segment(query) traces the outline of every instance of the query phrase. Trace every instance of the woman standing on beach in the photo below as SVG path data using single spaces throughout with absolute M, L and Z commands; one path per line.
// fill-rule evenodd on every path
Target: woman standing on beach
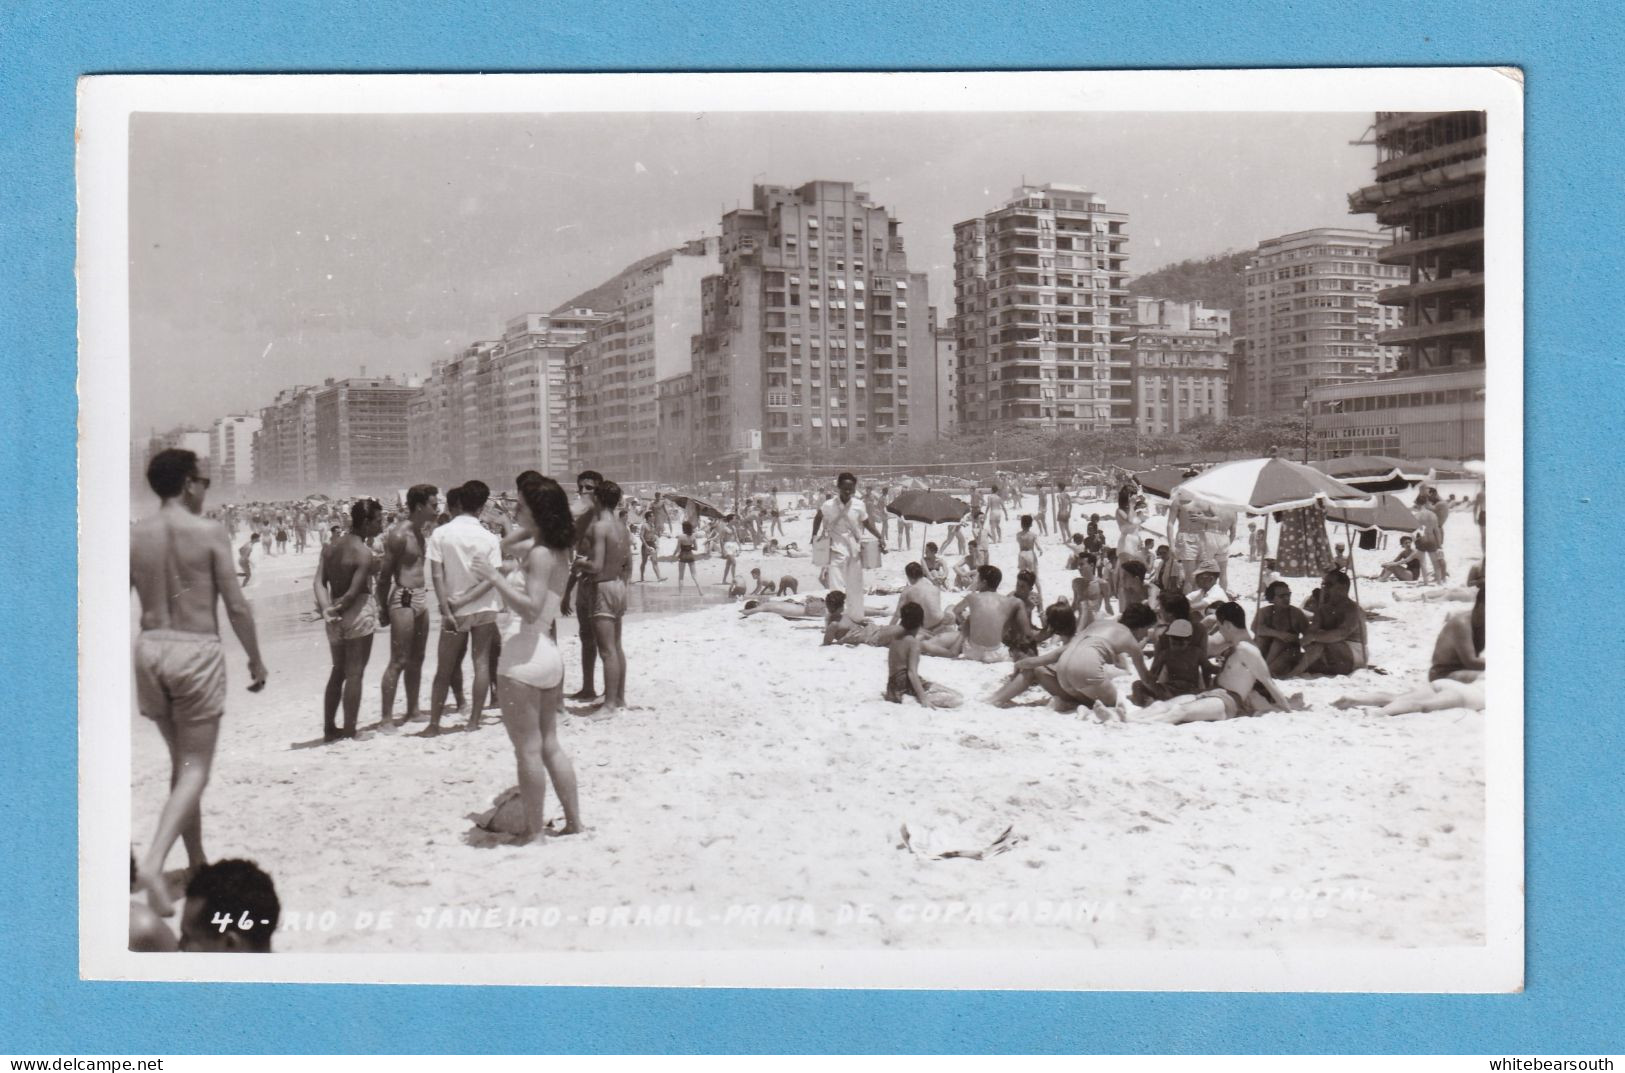
M 515 750 L 519 784 L 529 840 L 538 844 L 546 832 L 544 806 L 549 775 L 562 805 L 565 823 L 557 834 L 572 834 L 581 831 L 575 774 L 569 758 L 557 739 L 557 720 L 562 701 L 563 663 L 552 633 L 570 571 L 574 532 L 569 502 L 562 488 L 553 479 L 527 473 L 519 487 L 518 524 L 535 543 L 524 554 L 522 587 L 500 574 L 497 565 L 477 559 L 472 565 L 473 574 L 497 589 L 515 620 L 503 645 L 498 670 L 503 721 Z

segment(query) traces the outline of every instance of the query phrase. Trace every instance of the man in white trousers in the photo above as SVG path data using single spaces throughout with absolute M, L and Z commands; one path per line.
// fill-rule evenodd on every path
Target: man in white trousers
M 866 530 L 878 540 L 882 554 L 886 549 L 885 537 L 876 530 L 863 501 L 855 496 L 857 480 L 853 474 L 844 471 L 837 478 L 837 494 L 824 501 L 813 519 L 812 540 L 817 541 L 821 530 L 827 535 L 830 545 L 830 562 L 829 571 L 832 589 L 844 591 L 847 596 L 844 620 L 854 623 L 861 621 L 864 611 L 863 566 L 861 552 L 862 531 Z

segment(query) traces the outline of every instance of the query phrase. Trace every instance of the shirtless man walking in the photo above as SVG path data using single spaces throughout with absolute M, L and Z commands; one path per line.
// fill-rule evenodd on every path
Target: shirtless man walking
M 215 604 L 223 603 L 233 630 L 247 655 L 251 692 L 263 688 L 268 674 L 259 653 L 253 616 L 237 582 L 230 543 L 223 528 L 199 516 L 210 481 L 198 473 L 198 458 L 192 451 L 171 449 L 155 454 L 146 471 L 149 485 L 162 501 L 159 512 L 131 528 L 131 581 L 143 608 L 134 655 L 138 710 L 157 725 L 169 750 L 172 766 L 171 789 L 148 850 L 137 870 L 137 884 L 146 890 L 153 910 L 164 916 L 173 911 L 172 897 L 163 880 L 163 866 L 177 838 L 184 842 L 190 873 L 207 864 L 201 837 L 201 799 L 212 765 L 225 698 L 226 679 Z
M 377 618 L 368 585 L 374 568 L 373 553 L 366 540 L 380 533 L 382 526 L 382 507 L 376 500 L 362 499 L 351 507 L 351 532 L 323 548 L 313 583 L 316 604 L 324 620 L 333 664 L 324 696 L 324 742 L 358 737 L 357 727 L 365 667 L 370 657 Z M 342 728 L 335 722 L 341 699 L 345 715 Z
M 608 713 L 625 709 L 626 658 L 622 645 L 622 623 L 626 609 L 632 557 L 629 531 L 617 518 L 616 509 L 622 495 L 620 487 L 613 481 L 599 480 L 593 492 L 596 509 L 587 528 L 586 538 L 591 551 L 578 560 L 584 573 L 592 578 L 590 603 L 578 603 L 578 612 L 593 629 L 598 653 L 602 661 L 605 687 L 602 711 Z
M 383 537 L 384 555 L 376 587 L 378 606 L 390 625 L 390 659 L 380 683 L 382 715 L 379 729 L 392 730 L 397 726 L 393 719 L 393 706 L 397 685 L 403 670 L 406 678 L 407 708 L 404 723 L 418 720 L 421 676 L 429 630 L 429 593 L 424 556 L 427 538 L 424 531 L 437 515 L 437 486 L 419 483 L 407 490 L 407 516 L 393 524 Z

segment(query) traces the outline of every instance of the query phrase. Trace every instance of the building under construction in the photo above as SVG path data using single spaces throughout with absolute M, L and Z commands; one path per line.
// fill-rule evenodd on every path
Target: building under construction
M 1408 280 L 1377 292 L 1377 302 L 1403 309 L 1403 326 L 1379 333 L 1378 343 L 1404 348 L 1393 376 L 1318 390 L 1310 397 L 1319 451 L 1324 456 L 1371 453 L 1463 458 L 1482 455 L 1485 371 L 1484 297 L 1485 293 L 1484 218 L 1487 149 L 1486 116 L 1481 112 L 1415 113 L 1377 113 L 1373 139 L 1378 153 L 1374 183 L 1348 195 L 1351 213 L 1372 215 L 1392 233 L 1392 243 L 1378 253 L 1379 262 L 1408 267 Z

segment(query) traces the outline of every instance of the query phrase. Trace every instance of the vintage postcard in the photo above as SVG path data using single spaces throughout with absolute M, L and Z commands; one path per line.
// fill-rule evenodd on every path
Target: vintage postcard
M 81 974 L 96 979 L 818 987 L 1506 991 L 1523 987 L 1522 84 L 1516 71 L 1468 68 L 1262 71 L 86 78 L 79 93 Z

